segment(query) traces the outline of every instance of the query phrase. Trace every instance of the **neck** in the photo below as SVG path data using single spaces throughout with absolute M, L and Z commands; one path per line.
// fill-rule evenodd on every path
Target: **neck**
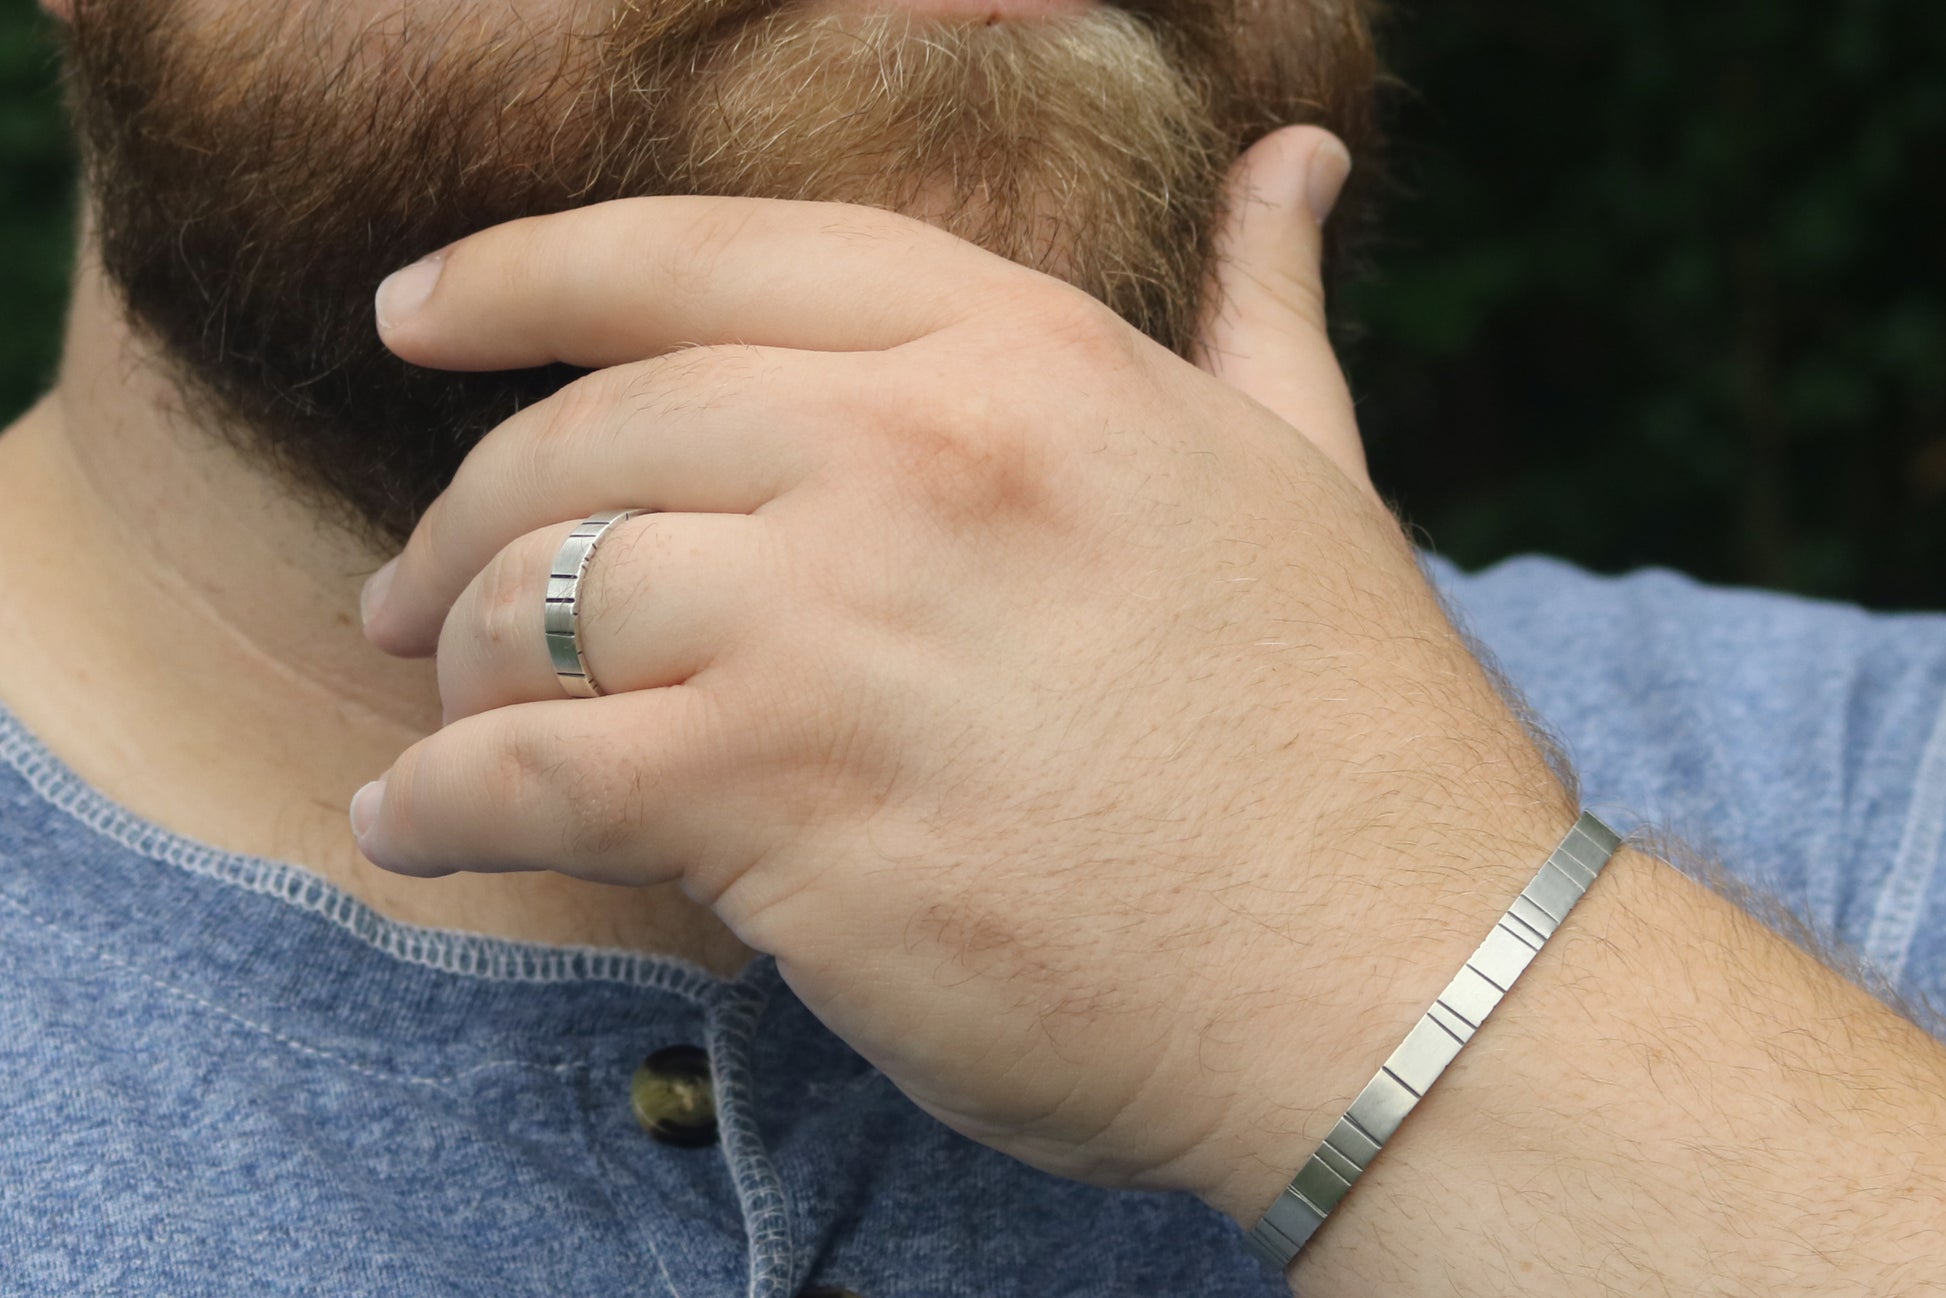
M 304 866 L 396 919 L 532 941 L 608 946 L 678 955 L 729 973 L 749 955 L 713 918 L 671 888 L 621 889 L 544 873 L 413 880 L 380 872 L 358 854 L 345 817 L 350 795 L 440 722 L 433 664 L 387 658 L 364 641 L 357 612 L 359 586 L 384 559 L 292 499 L 276 482 L 186 415 L 172 384 L 124 322 L 112 294 L 84 254 L 55 390 L 0 437 L 0 699 L 62 759 L 109 797 L 162 827 L 220 848 Z

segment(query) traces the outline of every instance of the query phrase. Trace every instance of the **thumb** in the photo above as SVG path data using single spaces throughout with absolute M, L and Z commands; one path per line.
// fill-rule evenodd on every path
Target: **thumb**
M 1371 489 L 1349 389 L 1329 341 L 1322 277 L 1323 226 L 1353 165 L 1347 149 L 1333 134 L 1313 126 L 1297 126 L 1272 132 L 1246 151 L 1232 169 L 1194 356 L 1198 364 L 1291 423 L 1361 486 Z

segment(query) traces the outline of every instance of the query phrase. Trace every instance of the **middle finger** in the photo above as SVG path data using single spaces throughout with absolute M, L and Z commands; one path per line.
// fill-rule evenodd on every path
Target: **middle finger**
M 381 598 L 366 614 L 365 635 L 386 653 L 423 657 L 438 645 L 441 623 L 460 592 L 497 551 L 526 533 L 596 510 L 634 508 L 695 512 L 751 513 L 792 488 L 824 463 L 829 442 L 864 414 L 861 405 L 881 384 L 883 366 L 876 353 L 839 354 L 714 346 L 596 372 L 516 414 L 484 436 L 412 532 Z

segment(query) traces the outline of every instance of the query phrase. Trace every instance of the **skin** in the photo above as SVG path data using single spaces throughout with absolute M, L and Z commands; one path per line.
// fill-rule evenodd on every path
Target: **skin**
M 0 700 L 86 780 L 147 820 L 225 850 L 299 863 L 398 921 L 548 943 L 598 945 L 672 954 L 728 976 L 751 955 L 720 923 L 673 888 L 621 889 L 556 875 L 411 880 L 374 868 L 358 851 L 344 821 L 344 804 L 370 773 L 440 724 L 436 676 L 429 663 L 391 661 L 361 636 L 358 588 L 387 557 L 298 510 L 265 474 L 182 420 L 158 362 L 126 326 L 83 230 L 59 372 L 49 393 L 0 437 Z M 84 547 L 63 543 L 77 528 L 90 538 Z M 70 6 L 54 0 L 48 12 L 65 20 Z
M 1189 1191 L 1251 1225 L 1480 939 L 1572 820 L 1572 803 L 1431 599 L 1398 526 L 1368 488 L 1342 383 L 1305 382 L 1246 398 L 1252 375 L 1317 375 L 1329 362 L 1304 166 L 1328 153 L 1305 129 L 1271 137 L 1244 160 L 1220 353 L 1250 360 L 1217 376 L 1169 356 L 1068 287 L 883 212 L 742 200 L 638 199 L 500 227 L 464 241 L 380 289 L 381 335 L 415 364 L 493 367 L 564 359 L 599 373 L 490 435 L 371 594 L 366 633 L 396 655 L 437 653 L 446 727 L 406 752 L 352 807 L 367 855 L 402 873 L 552 868 L 603 881 L 676 882 L 778 965 L 804 1001 L 931 1113 L 971 1136 L 1061 1176 Z M 1934 1040 L 1664 863 L 1626 849 L 1291 1273 L 1304 1294 L 1926 1293 L 1946 1230 L 1946 1054 Z M 612 697 L 563 701 L 523 620 L 562 538 L 585 513 L 632 503 L 670 512 L 620 525 L 589 589 L 584 642 Z
M 1302 128 L 1270 137 L 1245 159 L 1200 369 L 1157 349 L 1067 287 L 883 213 L 732 200 L 638 200 L 495 229 L 448 250 L 430 299 L 380 301 L 383 339 L 415 364 L 479 369 L 566 358 L 601 373 L 488 437 L 354 621 L 363 555 L 286 510 L 246 466 L 180 436 L 85 258 L 58 388 L 0 441 L 0 696 L 110 797 L 207 842 L 303 862 L 393 914 L 484 931 L 700 952 L 732 968 L 747 948 L 774 953 L 798 994 L 923 1105 L 960 1129 L 1060 1175 L 1187 1190 L 1252 1223 L 1572 820 L 1572 805 L 1421 583 L 1405 540 L 1365 483 L 1353 415 L 1326 338 L 1316 264 L 1327 140 Z M 1936 1042 L 1668 867 L 1632 850 L 1616 862 L 1291 1273 L 1305 1294 L 1928 1293 L 1945 1223 L 1946 1059 Z M 589 511 L 645 503 L 666 511 L 615 533 L 588 587 L 590 657 L 614 696 L 567 702 L 511 614 L 536 605 L 552 547 Z M 709 257 L 707 280 L 636 255 L 645 246 Z M 363 854 L 342 821 L 343 798 L 373 770 L 388 775 L 355 809 Z

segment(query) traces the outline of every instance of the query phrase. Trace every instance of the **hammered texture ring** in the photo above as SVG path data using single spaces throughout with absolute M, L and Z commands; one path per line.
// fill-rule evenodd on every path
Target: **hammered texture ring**
M 552 561 L 545 599 L 544 625 L 547 644 L 556 675 L 568 695 L 575 697 L 597 697 L 604 693 L 589 671 L 579 633 L 579 586 L 604 535 L 616 524 L 653 510 L 630 509 L 594 513 L 577 526 L 561 545 Z

